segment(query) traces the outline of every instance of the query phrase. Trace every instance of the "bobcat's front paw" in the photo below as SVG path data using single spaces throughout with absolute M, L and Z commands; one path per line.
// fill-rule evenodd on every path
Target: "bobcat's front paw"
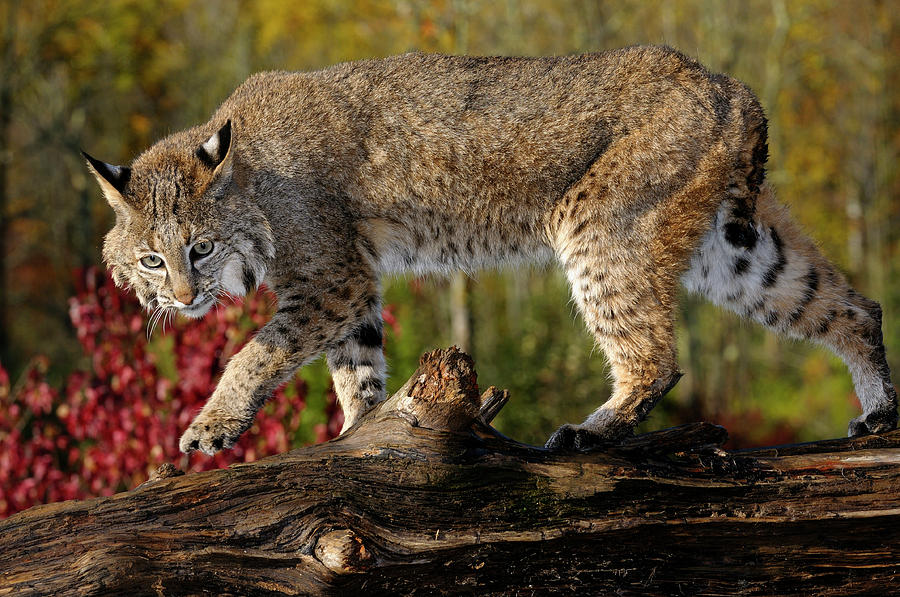
M 190 425 L 180 439 L 179 446 L 181 451 L 186 454 L 198 449 L 208 455 L 212 455 L 221 450 L 231 448 L 248 426 L 243 420 L 225 416 L 211 416 L 201 412 Z
M 556 451 L 587 451 L 595 448 L 608 447 L 616 443 L 614 439 L 608 438 L 584 427 L 570 424 L 565 424 L 555 431 L 547 441 L 545 447 L 548 449 Z
M 898 412 L 894 409 L 872 412 L 850 420 L 848 428 L 848 437 L 854 437 L 871 434 L 888 432 L 896 428 L 898 420 Z

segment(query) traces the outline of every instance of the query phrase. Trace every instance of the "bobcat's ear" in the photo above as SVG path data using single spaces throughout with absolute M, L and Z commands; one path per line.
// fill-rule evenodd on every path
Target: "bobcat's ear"
M 223 171 L 230 171 L 232 138 L 231 125 L 231 121 L 229 118 L 224 125 L 205 142 L 201 146 L 196 149 L 195 154 L 206 167 L 213 171 L 213 178 L 217 177 Z
M 125 188 L 131 176 L 131 169 L 127 167 L 112 165 L 96 159 L 82 150 L 82 155 L 86 160 L 91 171 L 98 182 L 107 200 L 116 212 L 124 211 L 127 205 L 123 196 Z

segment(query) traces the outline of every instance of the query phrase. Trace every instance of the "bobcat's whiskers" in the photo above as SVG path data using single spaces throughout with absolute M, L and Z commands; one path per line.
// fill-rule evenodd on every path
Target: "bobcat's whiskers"
M 160 306 L 157 304 L 152 313 L 148 321 L 147 328 L 147 339 L 150 340 L 153 332 L 160 319 L 166 314 L 169 309 L 166 307 Z

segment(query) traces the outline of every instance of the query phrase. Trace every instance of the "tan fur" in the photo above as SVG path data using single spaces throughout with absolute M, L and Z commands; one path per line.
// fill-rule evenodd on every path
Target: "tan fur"
M 564 425 L 547 444 L 553 448 L 580 448 L 623 437 L 678 379 L 673 319 L 678 281 L 730 308 L 743 309 L 754 283 L 766 304 L 757 311 L 796 313 L 798 299 L 806 312 L 783 331 L 809 336 L 814 330 L 850 364 L 858 390 L 865 389 L 864 416 L 850 430 L 855 433 L 891 428 L 896 422 L 896 400 L 880 347 L 880 315 L 862 297 L 850 300 L 857 324 L 827 330 L 812 317 L 827 317 L 849 293 L 844 281 L 770 204 L 764 183 L 766 122 L 758 102 L 746 87 L 668 48 L 639 47 L 598 54 L 553 58 L 478 58 L 415 54 L 339 65 L 313 73 L 264 73 L 251 77 L 226 100 L 209 122 L 159 141 L 125 170 L 88 158 L 118 218 L 103 251 L 117 282 L 130 284 L 146 305 L 200 316 L 221 292 L 242 294 L 264 281 L 278 294 L 278 312 L 228 366 L 218 388 L 181 440 L 181 449 L 211 452 L 232 445 L 274 387 L 305 362 L 326 351 L 348 427 L 385 394 L 378 276 L 381 272 L 470 270 L 512 261 L 558 258 L 566 271 L 577 304 L 589 328 L 609 358 L 616 381 L 612 398 L 579 426 Z M 796 273 L 804 259 L 822 271 L 821 296 L 811 300 Z M 145 254 L 159 255 L 166 267 L 150 271 L 138 261 Z M 208 258 L 197 253 L 203 239 L 216 246 Z M 718 292 L 735 286 L 743 298 Z M 720 267 L 725 253 L 734 275 Z

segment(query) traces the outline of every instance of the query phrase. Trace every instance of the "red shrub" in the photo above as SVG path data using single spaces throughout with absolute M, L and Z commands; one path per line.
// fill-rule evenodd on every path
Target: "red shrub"
M 107 276 L 92 269 L 83 276 L 77 296 L 70 300 L 70 317 L 91 364 L 90 370 L 72 373 L 61 391 L 45 382 L 46 361 L 37 359 L 12 390 L 6 371 L 0 366 L 0 518 L 39 503 L 109 494 L 138 485 L 160 464 L 182 459 L 181 468 L 204 470 L 252 460 L 291 448 L 291 435 L 297 430 L 307 388 L 299 377 L 278 390 L 235 447 L 211 458 L 204 455 L 181 456 L 177 447 L 178 438 L 213 390 L 226 362 L 271 315 L 274 298 L 261 291 L 240 304 L 222 306 L 199 321 L 176 320 L 173 329 L 148 341 L 146 333 L 147 316 L 131 296 L 116 289 Z M 319 441 L 335 436 L 339 428 L 340 408 L 329 407 L 329 422 L 319 433 Z

